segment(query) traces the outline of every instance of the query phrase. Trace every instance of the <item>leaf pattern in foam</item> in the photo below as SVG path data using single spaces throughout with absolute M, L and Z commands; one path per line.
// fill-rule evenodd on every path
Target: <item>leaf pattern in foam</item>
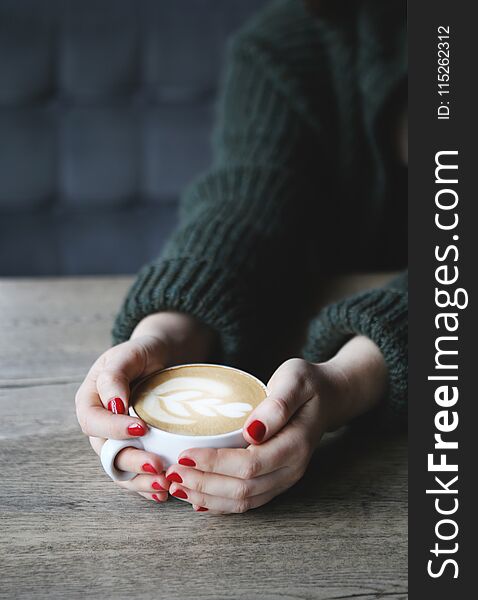
M 244 416 L 249 413 L 252 409 L 251 405 L 247 403 L 235 402 L 221 405 L 216 409 L 224 416 L 232 418 L 239 418 Z
M 190 424 L 194 422 L 194 414 L 212 418 L 221 416 L 229 418 L 240 418 L 248 414 L 253 408 L 250 404 L 243 402 L 228 402 L 227 399 L 231 397 L 232 392 L 226 384 L 211 379 L 190 377 L 177 377 L 160 384 L 146 399 L 150 413 L 163 422 Z M 153 395 L 157 406 L 153 406 Z

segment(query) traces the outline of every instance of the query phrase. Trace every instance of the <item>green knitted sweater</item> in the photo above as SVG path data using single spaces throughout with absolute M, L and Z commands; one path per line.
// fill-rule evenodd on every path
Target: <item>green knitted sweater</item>
M 164 310 L 176 310 L 192 314 L 218 332 L 221 362 L 254 369 L 250 357 L 268 351 L 269 332 L 284 330 L 302 300 L 310 296 L 321 274 L 353 266 L 358 268 L 397 267 L 397 263 L 370 261 L 371 254 L 385 256 L 377 240 L 385 238 L 395 247 L 392 206 L 406 216 L 406 198 L 397 198 L 392 163 L 383 125 L 389 105 L 406 80 L 406 44 L 403 2 L 374 0 L 350 3 L 350 9 L 339 18 L 322 21 L 311 16 L 299 0 L 279 0 L 268 6 L 230 41 L 214 139 L 214 159 L 210 169 L 188 188 L 182 197 L 179 224 L 159 258 L 141 269 L 116 319 L 113 334 L 115 343 L 128 339 L 137 323 L 148 314 Z M 405 274 L 386 287 L 365 292 L 325 308 L 310 324 L 304 357 L 317 362 L 331 357 L 353 334 L 364 334 L 374 340 L 382 351 L 390 372 L 389 408 L 401 415 L 405 413 L 407 388 L 407 279 Z M 403 250 L 398 258 L 405 266 L 407 250 Z

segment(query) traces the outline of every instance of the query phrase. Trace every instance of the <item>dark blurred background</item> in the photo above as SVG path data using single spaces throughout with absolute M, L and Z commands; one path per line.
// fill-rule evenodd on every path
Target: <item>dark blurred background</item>
M 266 1 L 259 0 L 0 0 L 0 275 L 55 275 L 132 273 L 157 254 L 176 220 L 178 195 L 197 173 L 207 167 L 210 159 L 210 140 L 216 94 L 228 36 Z

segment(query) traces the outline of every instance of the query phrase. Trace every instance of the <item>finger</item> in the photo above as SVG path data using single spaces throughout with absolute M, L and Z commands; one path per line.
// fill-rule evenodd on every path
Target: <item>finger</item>
M 129 380 L 121 370 L 107 369 L 100 371 L 96 379 L 96 386 L 101 402 L 105 408 L 116 414 L 126 414 L 128 410 L 130 391 Z
M 295 412 L 313 396 L 313 387 L 310 382 L 309 369 L 309 363 L 300 359 L 291 359 L 279 367 L 270 380 L 267 387 L 268 393 L 266 397 L 249 416 L 245 423 L 244 430 L 244 438 L 249 443 L 257 444 L 266 441 L 286 425 Z
M 118 482 L 120 486 L 131 491 L 148 493 L 167 494 L 170 485 L 169 482 L 165 481 L 164 476 L 159 476 L 140 474 L 130 480 L 122 482 Z
M 291 442 L 286 435 L 278 435 L 259 446 L 250 446 L 246 448 L 222 449 L 206 448 L 191 448 L 181 453 L 178 462 L 188 459 L 190 466 L 193 462 L 195 467 L 201 471 L 234 477 L 247 480 L 272 472 L 284 466 L 288 466 L 294 462 L 295 458 L 291 452 Z
M 195 512 L 209 512 L 209 509 L 205 507 L 200 506 L 195 504 L 192 504 L 192 506 Z M 211 512 L 211 514 L 223 514 L 217 511 L 215 512 Z
M 156 455 L 141 451 L 135 448 L 126 448 L 119 453 L 115 463 L 116 467 L 118 462 L 118 456 L 122 470 L 127 470 L 133 472 L 142 473 L 128 481 L 116 482 L 122 487 L 131 491 L 152 493 L 160 495 L 164 493 L 167 497 L 167 492 L 170 486 L 170 482 L 166 479 L 164 471 L 161 471 L 162 467 L 161 460 Z M 105 440 L 101 438 L 89 437 L 90 443 L 99 456 Z
M 147 499 L 148 500 L 158 503 L 162 503 L 167 501 L 169 497 L 167 493 L 154 493 L 152 494 L 148 493 L 138 492 L 139 495 Z
M 220 516 L 230 514 L 228 513 L 223 511 L 215 510 L 211 510 L 206 507 L 199 506 L 192 503 L 192 507 L 195 512 L 204 513 L 215 516 Z
M 228 498 L 236 500 L 242 500 L 253 496 L 262 494 L 277 488 L 293 483 L 292 469 L 288 467 L 281 468 L 271 473 L 247 480 L 243 479 L 210 473 L 205 473 L 197 469 L 186 467 L 179 465 L 173 465 L 166 473 L 166 477 L 169 481 L 178 483 L 189 489 L 206 494 Z
M 89 440 L 90 444 L 97 455 L 100 455 L 101 451 L 101 449 L 106 440 L 104 438 L 94 437 L 89 437 Z
M 170 489 L 170 494 L 174 497 L 189 503 L 195 506 L 206 508 L 210 511 L 222 513 L 243 513 L 247 511 L 263 505 L 282 492 L 287 488 L 279 489 L 245 499 L 239 500 L 204 494 L 184 487 L 174 482 Z
M 163 487 L 167 490 L 169 486 L 164 476 L 162 461 L 158 455 L 131 447 L 127 447 L 120 451 L 116 457 L 115 462 L 115 466 L 120 470 L 141 474 L 145 473 L 151 475 L 164 479 L 164 483 Z
M 148 373 L 154 368 L 158 369 L 164 366 L 163 362 L 164 348 L 156 338 L 143 336 L 140 340 L 132 340 L 114 347 L 105 353 L 93 366 L 88 375 L 88 379 L 95 381 L 100 399 L 104 407 L 117 414 L 127 414 L 130 394 L 130 383 Z
M 127 439 L 144 435 L 147 431 L 147 426 L 141 419 L 120 414 L 114 414 L 104 409 L 97 392 L 96 386 L 94 380 L 86 379 L 80 387 L 76 396 L 76 407 L 78 420 L 83 432 L 89 436 L 111 439 Z

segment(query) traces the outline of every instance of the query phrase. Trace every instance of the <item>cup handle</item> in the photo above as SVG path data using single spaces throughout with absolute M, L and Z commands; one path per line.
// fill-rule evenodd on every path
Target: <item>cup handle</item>
M 113 481 L 128 481 L 135 477 L 137 473 L 130 472 L 117 469 L 114 463 L 117 456 L 122 449 L 129 447 L 133 447 L 142 450 L 145 448 L 139 439 L 118 440 L 108 439 L 102 447 L 100 457 L 103 468 Z

